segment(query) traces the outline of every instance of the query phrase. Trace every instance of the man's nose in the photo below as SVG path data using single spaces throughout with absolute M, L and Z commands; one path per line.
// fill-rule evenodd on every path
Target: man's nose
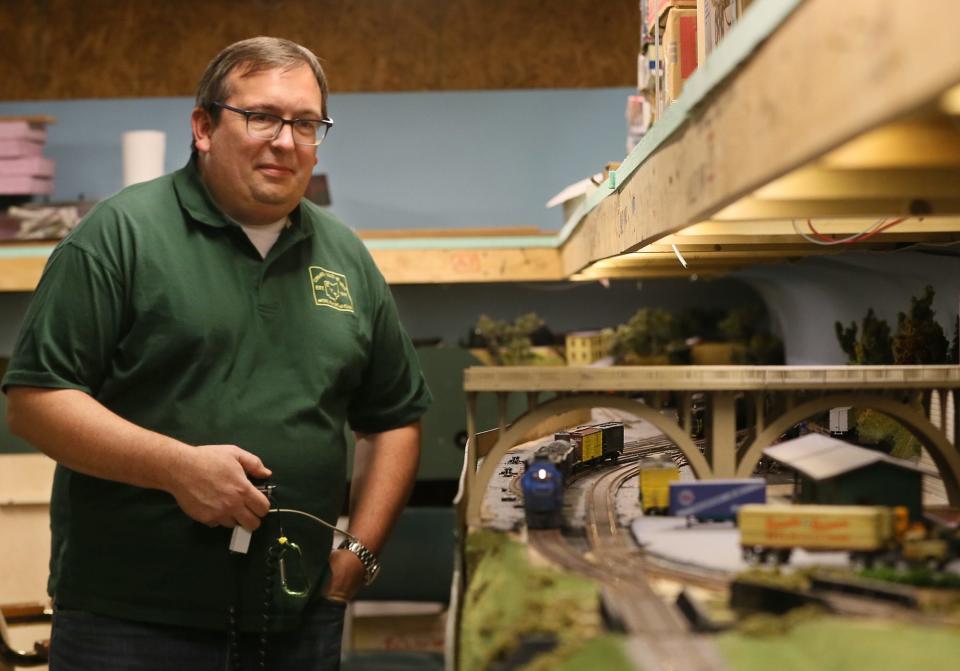
M 293 149 L 295 144 L 293 136 L 293 127 L 289 124 L 282 124 L 278 136 L 273 140 L 271 144 L 278 147 Z

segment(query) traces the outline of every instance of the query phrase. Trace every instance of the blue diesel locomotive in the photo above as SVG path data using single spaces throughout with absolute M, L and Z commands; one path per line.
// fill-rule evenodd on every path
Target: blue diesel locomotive
M 527 526 L 532 529 L 559 528 L 562 524 L 562 515 L 564 480 L 579 465 L 606 460 L 616 461 L 623 452 L 623 424 L 618 422 L 608 422 L 600 425 L 579 427 L 571 431 L 556 433 L 554 441 L 537 449 L 528 460 L 521 482 Z
M 561 514 L 563 502 L 563 474 L 547 454 L 535 454 L 527 466 L 521 482 L 523 494 L 526 521 L 528 529 L 560 528 L 562 521 Z

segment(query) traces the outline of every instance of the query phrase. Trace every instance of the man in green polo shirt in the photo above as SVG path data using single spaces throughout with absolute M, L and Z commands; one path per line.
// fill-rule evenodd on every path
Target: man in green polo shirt
M 363 245 L 349 230 L 302 197 L 316 161 L 316 149 L 333 123 L 327 116 L 327 85 L 314 54 L 287 40 L 256 38 L 230 45 L 211 62 L 201 80 L 192 117 L 194 151 L 189 165 L 171 175 L 126 189 L 98 205 L 50 256 L 3 381 L 11 429 L 58 461 L 51 510 L 53 536 L 50 589 L 55 605 L 50 669 L 238 669 L 255 661 L 275 669 L 337 669 L 343 605 L 378 568 L 376 557 L 413 484 L 419 453 L 419 419 L 431 401 L 413 349 L 400 324 L 388 287 Z M 350 501 L 350 536 L 331 554 L 332 532 L 316 520 L 335 522 L 342 509 L 346 465 L 345 424 L 358 436 Z M 250 480 L 268 478 L 274 486 L 271 499 Z

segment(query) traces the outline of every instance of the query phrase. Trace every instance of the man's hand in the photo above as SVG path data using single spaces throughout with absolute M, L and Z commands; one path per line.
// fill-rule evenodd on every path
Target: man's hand
M 325 598 L 335 601 L 347 602 L 352 600 L 363 583 L 365 572 L 364 566 L 356 554 L 348 550 L 342 550 L 336 549 L 330 555 L 329 560 L 331 576 L 324 593 Z
M 212 527 L 218 526 L 231 527 L 239 525 L 251 532 L 258 528 L 262 517 L 268 513 L 270 505 L 267 497 L 252 484 L 248 477 L 265 478 L 272 474 L 257 456 L 234 445 L 204 445 L 188 451 L 176 472 L 174 481 L 168 489 L 184 512 L 192 519 Z

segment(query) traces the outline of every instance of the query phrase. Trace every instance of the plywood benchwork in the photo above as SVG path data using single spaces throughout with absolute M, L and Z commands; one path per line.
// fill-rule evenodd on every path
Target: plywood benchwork
M 54 462 L 46 456 L 38 454 L 2 454 L 0 458 L 0 604 L 6 613 L 19 614 L 34 610 L 31 605 L 45 604 L 50 550 L 49 507 L 54 467 Z M 12 645 L 19 650 L 32 651 L 35 641 L 49 638 L 49 626 L 44 624 L 10 626 L 7 634 Z M 0 660 L 0 669 L 5 668 Z
M 714 275 L 757 263 L 782 263 L 812 255 L 855 250 L 893 250 L 916 244 L 960 243 L 960 52 L 952 47 L 960 15 L 960 4 L 952 0 L 927 0 L 922 11 L 901 0 L 755 0 L 739 22 L 687 81 L 683 91 L 631 153 L 576 209 L 558 234 L 528 229 L 440 230 L 360 233 L 390 284 L 522 281 L 591 280 L 600 278 Z M 32 291 L 52 244 L 0 245 L 0 291 Z M 586 175 L 599 166 L 583 166 Z

